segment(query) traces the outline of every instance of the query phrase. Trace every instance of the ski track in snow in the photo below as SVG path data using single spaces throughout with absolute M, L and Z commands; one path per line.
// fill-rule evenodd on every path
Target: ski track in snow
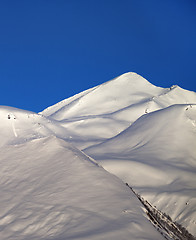
M 12 121 L 12 126 L 13 132 L 15 137 L 17 137 L 17 133 L 15 128 L 14 121 Z

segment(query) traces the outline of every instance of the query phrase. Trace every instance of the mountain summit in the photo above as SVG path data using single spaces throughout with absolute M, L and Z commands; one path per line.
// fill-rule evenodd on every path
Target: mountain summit
M 195 208 L 196 204 L 195 187 L 196 155 L 196 93 L 174 86 L 167 88 L 156 87 L 142 77 L 135 73 L 126 73 L 114 79 L 64 100 L 46 109 L 40 114 L 5 106 L 0 107 L 0 222 L 0 238 L 7 240 L 27 240 L 41 239 L 45 240 L 76 239 L 94 240 L 109 239 L 115 240 L 142 239 L 165 239 L 152 225 L 143 204 L 136 198 L 137 193 L 150 204 L 171 217 L 173 221 L 186 228 L 191 234 L 196 235 Z M 175 239 L 173 234 L 168 231 L 167 236 L 162 233 L 167 239 Z
M 136 105 L 153 105 L 147 110 L 151 111 L 166 107 L 170 105 L 180 103 L 178 104 L 194 103 L 196 100 L 195 93 L 188 91 L 184 90 L 177 86 L 172 86 L 166 89 L 154 86 L 145 79 L 139 75 L 135 73 L 126 73 L 114 79 L 69 98 L 58 103 L 48 108 L 41 113 L 46 116 L 50 116 L 54 119 L 59 120 L 71 119 L 75 117 L 82 116 L 94 116 L 114 113 L 120 110 L 122 111 L 128 108 L 134 107 Z

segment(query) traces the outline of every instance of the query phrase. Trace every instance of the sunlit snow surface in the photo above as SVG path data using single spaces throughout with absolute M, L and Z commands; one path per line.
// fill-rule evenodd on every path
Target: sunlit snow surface
M 138 201 L 124 184 L 116 177 L 108 173 L 103 169 L 74 147 L 54 137 L 37 139 L 24 144 L 6 146 L 1 149 L 0 173 L 1 179 L 0 192 L 1 196 L 0 201 L 0 239 L 89 239 L 157 239 L 158 235 L 145 217 L 140 205 Z
M 123 182 L 127 182 L 134 190 L 160 209 L 170 215 L 174 221 L 178 222 L 187 228 L 192 234 L 196 234 L 196 190 L 195 175 L 196 169 L 196 93 L 184 90 L 176 85 L 166 89 L 154 86 L 140 76 L 134 73 L 127 73 L 104 84 L 85 91 L 48 108 L 39 114 L 4 106 L 0 107 L 0 239 L 28 240 L 35 239 L 53 239 L 57 240 L 70 239 L 126 239 L 161 239 L 162 237 L 153 227 L 146 217 L 141 205 L 131 191 Z M 100 165 L 110 172 L 105 171 Z

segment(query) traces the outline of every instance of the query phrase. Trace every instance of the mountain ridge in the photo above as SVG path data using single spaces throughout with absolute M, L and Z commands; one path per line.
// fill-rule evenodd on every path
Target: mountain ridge
M 4 106 L 0 106 L 0 163 L 1 167 L 0 192 L 2 197 L 0 206 L 0 235 L 3 239 L 10 240 L 14 238 L 19 240 L 28 238 L 33 240 L 39 238 L 64 239 L 117 239 L 161 239 L 145 219 L 145 214 L 133 196 L 133 203 L 128 200 L 130 195 L 124 187 L 126 183 L 143 196 L 160 210 L 171 216 L 173 220 L 178 222 L 188 229 L 192 234 L 196 234 L 195 230 L 196 204 L 194 176 L 196 169 L 196 144 L 194 140 L 196 136 L 196 93 L 181 88 L 175 85 L 169 88 L 156 87 L 137 74 L 133 73 L 126 73 L 110 81 L 77 94 L 54 105 L 39 113 L 32 112 Z M 87 205 L 91 199 L 99 207 L 89 209 Z M 54 206 L 49 206 L 50 199 L 55 202 Z M 78 230 L 76 234 L 69 230 L 73 228 Z M 23 213 L 28 216 L 25 224 Z M 65 214 L 70 206 L 71 210 L 70 214 Z M 58 200 L 54 193 L 63 198 Z M 88 223 L 84 224 L 84 219 L 88 219 Z M 100 222 L 107 222 L 106 227 Z M 134 211 L 134 206 L 140 210 Z M 115 222 L 120 224 L 118 229 Z M 74 199 L 73 205 L 70 198 Z M 68 194 L 70 199 L 65 198 Z M 113 204 L 108 202 L 112 199 Z M 103 193 L 108 192 L 104 197 Z
M 173 179 L 169 169 L 175 169 L 174 166 L 167 167 L 170 175 L 170 181 L 164 181 L 161 179 L 168 178 L 161 170 L 157 170 L 155 159 L 164 159 L 165 154 L 167 161 L 162 163 L 162 168 L 165 164 L 169 166 L 170 159 L 176 163 L 176 170 L 183 166 L 190 170 L 180 170 L 181 174 L 185 173 L 190 175 L 193 180 L 192 170 L 195 169 L 196 154 L 195 152 L 196 146 L 194 145 L 196 120 L 194 112 L 196 101 L 196 93 L 183 89 L 175 84 L 169 88 L 159 88 L 149 83 L 137 74 L 128 73 L 108 82 L 101 87 L 108 88 L 105 93 L 107 95 L 102 94 L 103 102 L 112 100 L 108 97 L 113 89 L 109 87 L 116 82 L 126 83 L 130 77 L 131 81 L 137 83 L 136 79 L 140 79 L 138 83 L 145 84 L 136 88 L 140 91 L 141 98 L 135 97 L 135 91 L 126 84 L 121 89 L 126 87 L 128 94 L 122 91 L 119 97 L 124 99 L 126 104 L 117 106 L 117 108 L 112 110 L 106 106 L 107 111 L 100 114 L 99 109 L 100 99 L 95 97 L 97 102 L 96 105 L 91 101 L 87 101 L 87 105 L 92 105 L 84 110 L 87 112 L 80 111 L 80 105 L 74 115 L 69 115 L 71 123 L 66 122 L 67 117 L 61 113 L 61 109 L 58 109 L 58 118 L 63 126 L 73 129 L 72 142 L 79 148 L 103 165 L 106 170 L 115 174 L 125 182 L 127 182 L 132 186 L 138 186 L 135 190 L 142 194 L 154 204 L 160 206 L 160 209 L 169 214 L 171 210 L 168 208 L 166 199 L 170 199 L 165 195 L 161 204 L 157 202 L 158 197 L 149 196 L 149 194 L 139 190 L 139 185 L 135 184 L 139 177 L 134 171 L 144 172 L 143 168 L 152 171 L 152 176 L 155 177 L 155 181 L 162 181 L 167 185 L 162 188 L 165 192 L 169 183 L 175 192 L 175 188 L 180 189 L 180 181 Z M 190 217 L 189 220 L 185 219 L 186 211 L 180 216 L 180 211 L 188 208 L 180 202 L 181 210 L 175 204 L 177 200 L 177 196 L 173 196 L 171 202 L 173 219 L 180 221 L 185 221 L 186 228 L 192 220 L 190 229 L 193 233 L 195 226 L 193 213 L 189 210 Z M 117 137 L 129 129 L 133 129 L 134 124 L 141 118 L 146 119 L 138 128 L 135 140 L 133 132 L 127 133 L 127 141 L 125 140 L 120 143 L 114 143 L 108 144 L 113 138 L 116 142 Z M 154 162 L 150 165 L 144 167 L 142 162 L 146 158 L 144 153 L 141 160 L 141 154 L 139 149 L 146 149 L 148 155 L 153 154 Z M 160 112 L 162 114 L 160 127 L 158 120 L 153 122 L 146 121 L 151 115 L 155 115 L 155 120 Z M 149 123 L 150 124 L 146 131 L 147 142 L 145 143 L 141 125 Z M 132 144 L 136 141 L 135 146 L 135 150 L 127 152 L 128 146 L 130 140 Z M 156 140 L 160 132 L 162 135 L 162 140 L 156 142 L 151 135 L 155 131 L 154 136 Z M 131 166 L 134 170 L 130 172 L 135 178 L 134 185 L 132 181 L 134 177 L 127 177 Z M 186 176 L 181 184 L 187 189 Z M 143 182 L 149 181 L 153 187 L 154 181 L 147 178 Z M 139 135 L 143 142 L 138 145 L 137 140 Z M 180 116 L 185 113 L 191 116 L 182 118 Z M 154 147 L 149 147 L 148 141 L 152 143 L 154 141 Z M 143 87 L 147 83 L 153 90 Z M 187 207 L 193 209 L 195 203 L 192 204 Z M 168 109 L 173 109 L 168 116 Z M 189 193 L 192 198 L 193 188 Z M 133 161 L 134 167 L 130 164 L 130 160 Z M 181 175 L 176 175 L 176 179 L 181 177 Z M 93 114 L 91 110 L 93 107 L 95 108 Z M 190 183 L 193 185 L 191 178 L 189 178 Z M 51 117 L 56 118 L 55 113 Z M 134 159 L 138 159 L 137 165 Z M 181 112 L 176 110 L 182 108 Z M 126 157 L 124 152 L 128 153 Z M 152 130 L 148 132 L 148 128 Z M 151 136 L 150 140 L 147 136 Z M 74 140 L 75 135 L 77 140 Z M 163 191 L 162 195 L 166 194 Z M 96 109 L 98 105 L 98 112 Z M 96 147 L 103 146 L 103 148 Z M 145 92 L 143 95 L 142 90 Z M 186 160 L 187 156 L 189 160 Z

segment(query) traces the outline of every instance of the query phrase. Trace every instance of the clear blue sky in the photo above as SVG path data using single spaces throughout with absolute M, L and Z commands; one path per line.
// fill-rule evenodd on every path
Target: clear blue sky
M 6 105 L 39 112 L 47 107 L 84 90 L 102 83 L 126 72 L 131 71 L 136 72 L 144 77 L 154 85 L 164 87 L 176 84 L 186 89 L 196 91 L 196 0 L 190 0 L 27 0 L 1 0 L 0 6 L 0 105 Z

